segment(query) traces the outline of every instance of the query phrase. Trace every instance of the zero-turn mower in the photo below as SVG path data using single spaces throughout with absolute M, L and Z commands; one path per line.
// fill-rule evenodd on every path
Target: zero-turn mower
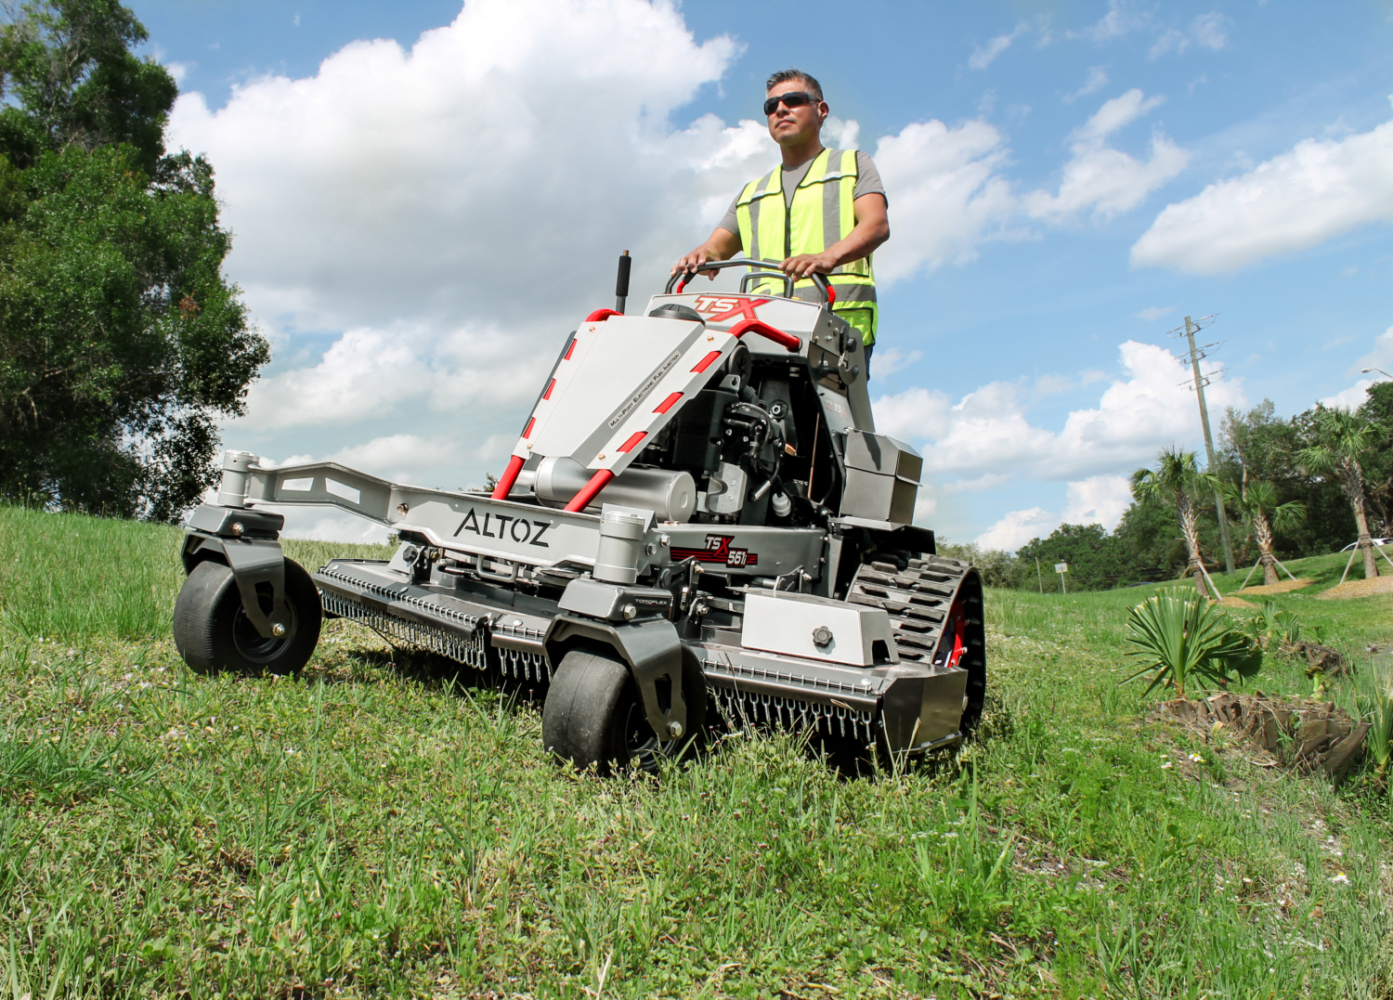
M 885 755 L 919 754 L 959 743 L 980 719 L 986 686 L 982 583 L 976 569 L 936 555 L 933 532 L 912 525 L 922 459 L 910 446 L 875 432 L 861 339 L 831 308 L 831 289 L 819 275 L 811 302 L 770 262 L 737 260 L 706 265 L 750 267 L 737 292 L 689 292 L 687 275 L 673 278 L 640 315 L 625 315 L 628 256 L 621 258 L 617 308 L 593 311 L 563 343 L 502 475 L 491 491 L 425 489 L 388 481 L 329 462 L 267 468 L 250 452 L 226 451 L 217 502 L 200 505 L 188 521 L 182 561 L 188 574 L 173 615 L 175 644 L 193 670 L 288 674 L 302 669 L 316 647 L 323 615 L 350 619 L 470 667 L 526 683 L 542 695 L 545 748 L 579 766 L 645 763 L 701 741 L 717 713 L 731 725 L 765 725 L 853 738 Z M 264 506 L 331 505 L 387 526 L 400 538 L 391 560 L 333 559 L 312 574 L 284 556 L 278 539 L 285 518 Z

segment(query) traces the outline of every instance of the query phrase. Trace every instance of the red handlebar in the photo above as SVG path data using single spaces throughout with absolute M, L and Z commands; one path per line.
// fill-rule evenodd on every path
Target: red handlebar
M 800 351 L 802 344 L 801 338 L 777 329 L 759 320 L 751 319 L 745 319 L 729 330 L 730 335 L 738 338 L 749 332 L 757 333 L 785 347 L 790 353 Z
M 605 321 L 612 316 L 622 316 L 624 314 L 616 310 L 606 308 L 597 310 L 586 317 L 585 322 L 589 323 Z

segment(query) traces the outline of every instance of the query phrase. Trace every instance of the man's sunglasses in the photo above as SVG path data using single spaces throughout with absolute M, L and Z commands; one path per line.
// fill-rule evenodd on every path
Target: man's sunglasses
M 806 92 L 799 92 L 789 92 L 766 99 L 763 105 L 764 114 L 768 117 L 774 114 L 781 102 L 791 110 L 814 102 L 818 99 Z

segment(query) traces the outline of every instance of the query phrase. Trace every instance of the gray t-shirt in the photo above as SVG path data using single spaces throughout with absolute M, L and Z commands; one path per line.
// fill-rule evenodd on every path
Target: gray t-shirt
M 886 198 L 884 187 L 877 169 L 866 152 L 858 150 L 856 154 L 858 175 L 853 191 L 853 200 L 867 194 L 879 194 Z M 784 168 L 782 172 L 781 185 L 785 197 L 786 207 L 791 206 L 792 198 L 797 186 L 805 177 L 815 157 L 792 168 Z M 738 192 L 718 227 L 738 235 L 739 227 L 736 209 L 739 198 Z

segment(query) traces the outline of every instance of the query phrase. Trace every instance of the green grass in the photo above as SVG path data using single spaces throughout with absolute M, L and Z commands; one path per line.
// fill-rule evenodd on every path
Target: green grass
M 1126 611 L 1148 588 L 1070 596 L 988 593 L 991 704 L 981 741 L 933 766 L 871 780 L 843 780 L 789 738 L 734 736 L 699 764 L 651 780 L 601 781 L 560 771 L 542 753 L 537 708 L 457 683 L 443 661 L 394 654 L 374 634 L 340 621 L 328 623 L 320 650 L 300 680 L 200 679 L 183 668 L 167 635 L 169 611 L 181 580 L 176 530 L 0 509 L 0 996 L 669 997 L 1383 997 L 1390 991 L 1389 806 L 1364 768 L 1338 789 L 1259 766 L 1252 749 L 1217 735 L 1210 741 L 1147 721 L 1137 687 L 1119 687 Z M 1298 593 L 1276 598 L 1363 664 L 1366 645 L 1393 640 L 1393 597 L 1318 602 Z M 1310 689 L 1298 666 L 1271 663 L 1255 686 L 1296 696 Z M 290 554 L 309 566 L 353 548 L 289 542 Z M 1353 704 L 1352 682 L 1340 682 L 1331 697 Z

